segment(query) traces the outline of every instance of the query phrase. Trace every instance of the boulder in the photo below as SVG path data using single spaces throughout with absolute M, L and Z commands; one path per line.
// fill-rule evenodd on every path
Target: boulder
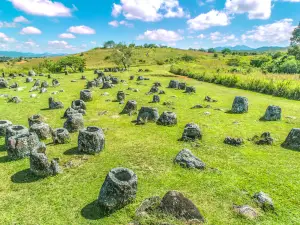
M 31 77 L 27 77 L 25 82 L 28 83 L 29 83 L 33 82 L 33 78 Z
M 107 81 L 103 82 L 102 90 L 103 89 L 109 89 L 113 87 L 111 83 Z
M 238 214 L 246 218 L 251 219 L 256 219 L 258 216 L 258 212 L 253 208 L 251 206 L 245 205 L 237 206 L 239 205 L 234 205 L 233 208 L 234 211 Z
M 76 110 L 70 107 L 68 108 L 67 108 L 64 114 L 63 118 L 66 118 L 72 114 L 76 114 L 79 113 L 83 115 L 83 116 L 86 115 L 86 111 L 84 109 L 80 109 Z
M 36 74 L 33 70 L 29 70 L 28 72 L 28 76 L 36 76 Z
M 286 139 L 282 145 L 285 148 L 293 150 L 298 150 L 299 152 L 300 148 L 300 128 L 293 128 L 288 135 Z
M 117 101 L 120 102 L 124 102 L 126 97 L 125 93 L 122 91 L 118 91 L 117 96 Z
M 30 127 L 34 124 L 39 123 L 41 123 L 45 121 L 44 117 L 39 114 L 35 114 L 28 118 L 29 127 Z
M 70 135 L 67 129 L 63 128 L 60 128 L 52 130 L 52 139 L 54 144 L 62 144 L 69 143 L 70 141 Z
M 144 79 L 144 77 L 142 76 L 138 76 L 137 81 L 145 80 Z
M 137 111 L 137 102 L 133 100 L 129 100 L 126 104 L 122 112 L 120 113 L 123 114 L 127 114 L 131 115 L 135 112 Z
M 135 76 L 131 75 L 129 79 L 132 80 L 134 80 Z
M 159 113 L 157 108 L 147 107 L 142 107 L 139 111 L 138 117 L 137 118 L 137 122 L 143 122 L 145 123 L 149 121 L 156 122 L 159 118 Z
M 43 81 L 41 84 L 41 88 L 48 88 L 49 86 L 48 82 L 47 81 Z
M 194 123 L 188 123 L 185 127 L 183 132 L 181 140 L 184 141 L 194 141 L 198 139 L 200 139 L 201 141 L 203 134 L 202 136 L 202 132 L 198 125 Z
M 248 99 L 245 97 L 238 96 L 236 97 L 235 97 L 232 107 L 231 112 L 233 113 L 240 114 L 248 112 Z
M 84 101 L 82 100 L 74 100 L 73 102 L 72 100 L 71 108 L 75 109 L 76 110 L 81 110 L 79 109 L 86 110 L 86 105 Z
M 224 139 L 224 143 L 230 145 L 235 146 L 239 146 L 243 144 L 244 142 L 242 138 L 237 138 L 227 137 Z
M 18 83 L 14 82 L 13 84 L 9 86 L 9 88 L 14 89 L 19 87 Z M 0 89 L 1 87 L 1 79 L 0 81 Z
M 52 82 L 52 86 L 56 87 L 60 85 L 59 81 L 57 79 L 53 79 Z
M 41 88 L 40 91 L 41 95 L 43 93 L 46 93 L 47 92 L 47 88 Z
M 254 200 L 258 205 L 260 207 L 265 211 L 274 210 L 274 205 L 272 199 L 268 196 L 269 195 L 263 192 L 258 192 L 253 195 Z
M 174 160 L 174 163 L 179 164 L 181 167 L 191 169 L 197 169 L 201 170 L 205 169 L 206 166 L 205 163 L 200 160 L 200 159 L 193 155 L 193 154 L 190 150 L 186 149 L 184 149 L 178 153 Z
M 159 103 L 160 101 L 160 97 L 157 95 L 153 95 L 153 98 L 152 103 Z
M 12 126 L 12 122 L 11 122 L 7 120 L 0 120 L 0 138 L 1 136 L 4 137 L 6 136 L 6 131 L 8 127 Z
M 84 101 L 84 102 L 88 102 L 93 100 L 92 93 L 90 90 L 83 90 L 81 91 L 80 92 L 80 99 Z
M 157 122 L 158 125 L 169 126 L 173 126 L 177 124 L 177 117 L 175 113 L 174 112 L 170 112 L 166 111 L 162 113 L 159 118 Z
M 104 149 L 105 145 L 105 137 L 104 133 L 102 129 L 97 127 L 88 127 L 79 131 L 78 142 L 78 151 L 81 152 L 91 154 L 99 153 L 100 152 Z
M 30 155 L 31 152 L 35 150 L 35 149 L 40 143 L 38 136 L 34 133 L 27 133 L 23 134 L 19 134 L 12 136 L 8 138 L 7 147 L 7 153 L 9 158 L 15 160 L 24 158 Z
M 154 86 L 156 85 L 152 86 L 149 92 L 150 93 L 157 93 L 159 90 L 158 86 Z
M 156 82 L 155 81 L 154 86 L 159 87 L 161 87 L 162 86 L 160 82 Z
M 159 93 L 160 94 L 165 94 L 165 91 L 164 90 L 160 90 Z
M 137 209 L 135 213 L 136 217 L 145 217 L 150 215 L 158 209 L 160 205 L 161 199 L 159 196 L 155 196 L 145 199 Z
M 5 142 L 6 147 L 8 143 L 8 139 L 12 136 L 14 136 L 20 134 L 28 134 L 29 132 L 29 131 L 25 126 L 19 125 L 11 125 L 13 126 L 8 126 L 6 127 Z
M 186 93 L 196 93 L 196 88 L 192 86 L 187 86 L 185 92 Z
M 259 136 L 255 136 L 253 139 L 253 141 L 256 143 L 254 144 L 261 145 L 272 145 L 274 141 L 274 139 L 270 136 L 272 135 L 268 132 L 264 132 L 259 138 Z
M 169 86 L 167 87 L 177 89 L 179 85 L 179 82 L 175 80 L 171 80 L 169 83 Z
M 51 127 L 47 124 L 42 122 L 40 123 L 35 123 L 32 125 L 30 127 L 29 131 L 35 133 L 36 133 L 39 138 L 39 139 L 44 140 L 49 139 L 47 138 L 51 138 L 52 134 L 51 136 L 52 131 Z
M 182 82 L 178 84 L 178 89 L 183 90 L 187 89 L 186 88 L 186 83 Z
M 269 105 L 265 113 L 265 114 L 262 119 L 266 121 L 276 121 L 281 120 L 281 113 L 282 111 L 280 107 L 279 106 L 275 106 L 271 105 L 270 107 Z
M 217 100 L 213 99 L 209 96 L 206 96 L 204 100 L 204 101 L 209 102 L 217 102 Z
M 64 72 L 65 75 L 69 75 L 69 73 L 66 69 Z
M 68 130 L 71 133 L 77 132 L 79 130 L 84 128 L 84 122 L 82 114 L 78 113 L 76 113 L 68 116 L 67 119 L 64 124 L 64 128 Z
M 137 189 L 137 185 L 138 179 L 136 174 L 132 170 L 125 168 L 113 168 L 108 174 L 100 190 L 99 196 L 97 201 L 99 206 L 107 213 L 111 213 L 115 211 L 124 207 L 133 201 L 136 197 Z
M 7 101 L 9 102 L 18 104 L 19 103 L 22 101 L 19 97 L 15 96 L 11 98 Z
M 118 84 L 119 83 L 119 79 L 116 77 L 111 77 L 111 79 L 110 79 L 113 85 L 114 84 Z
M 34 84 L 33 87 L 39 87 L 41 85 L 41 81 L 37 79 Z
M 91 80 L 93 81 L 88 81 L 86 87 L 89 89 L 96 87 L 97 85 L 95 80 Z
M 49 105 L 49 109 L 60 109 L 64 108 L 64 106 L 62 102 L 58 101 L 59 102 L 54 101 L 53 97 L 50 97 L 48 100 Z
M 58 159 L 54 159 L 49 163 L 48 159 L 45 153 L 33 152 L 30 155 L 30 170 L 35 176 L 39 176 L 44 177 L 49 176 L 56 175 L 61 172 L 58 162 Z
M 39 86 L 34 86 L 28 91 L 31 92 L 38 91 L 39 90 Z
M 199 211 L 192 201 L 185 197 L 182 193 L 175 191 L 169 191 L 163 198 L 160 205 L 160 208 L 162 212 L 168 215 L 170 215 L 178 219 L 183 219 L 188 221 L 193 220 L 199 220 L 200 222 L 204 222 L 205 220 L 204 218 Z

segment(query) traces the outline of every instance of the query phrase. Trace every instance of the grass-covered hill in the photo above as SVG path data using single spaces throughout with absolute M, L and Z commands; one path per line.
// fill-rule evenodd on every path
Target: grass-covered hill
M 104 130 L 106 138 L 106 148 L 98 155 L 82 155 L 77 150 L 78 133 L 71 134 L 71 143 L 54 146 L 51 139 L 44 141 L 47 145 L 46 153 L 49 159 L 59 158 L 59 164 L 64 170 L 62 174 L 44 179 L 33 176 L 30 172 L 28 159 L 13 161 L 9 160 L 4 143 L 4 138 L 0 137 L 0 200 L 1 224 L 96 224 L 111 225 L 120 224 L 125 225 L 135 220 L 143 224 L 188 224 L 172 217 L 162 217 L 136 218 L 135 211 L 144 199 L 153 196 L 163 196 L 168 190 L 176 190 L 181 192 L 193 202 L 206 219 L 206 224 L 262 224 L 266 225 L 281 224 L 300 224 L 300 187 L 299 183 L 300 155 L 298 151 L 284 149 L 280 146 L 292 128 L 298 127 L 300 122 L 299 113 L 300 102 L 248 91 L 203 82 L 183 76 L 177 76 L 169 72 L 170 64 L 145 66 L 132 68 L 130 72 L 114 73 L 113 75 L 125 81 L 110 89 L 92 88 L 93 101 L 87 103 L 87 113 L 84 117 L 85 126 L 98 126 Z M 8 82 L 18 82 L 24 90 L 1 89 L 0 93 L 19 97 L 23 100 L 20 104 L 8 103 L 6 98 L 0 97 L 0 120 L 6 119 L 28 127 L 28 117 L 34 114 L 41 114 L 52 128 L 62 127 L 65 120 L 62 116 L 73 100 L 78 99 L 80 90 L 85 89 L 86 81 L 79 78 L 84 74 L 89 81 L 97 77 L 90 71 L 83 73 L 74 73 L 69 75 L 53 74 L 52 77 L 58 79 L 61 84 L 59 87 L 49 87 L 47 93 L 29 92 L 33 84 L 24 82 L 26 78 L 18 77 Z M 104 218 L 95 203 L 102 185 L 108 172 L 113 168 L 122 166 L 132 170 L 138 175 L 138 189 L 136 198 L 131 204 Z M 160 126 L 150 122 L 144 125 L 137 125 L 133 122 L 138 116 L 119 115 L 125 105 L 115 102 L 117 92 L 123 90 L 126 94 L 126 100 L 137 100 L 138 110 L 143 106 L 156 107 L 160 114 L 165 111 L 171 111 L 177 113 L 178 123 L 175 127 Z M 188 148 L 196 156 L 206 163 L 206 169 L 202 171 L 183 168 L 173 163 L 175 157 L 182 148 Z M 194 142 L 186 142 L 178 141 L 186 124 L 191 122 L 198 124 L 203 132 L 203 140 Z M 246 96 L 249 100 L 249 112 L 241 115 L 226 113 L 230 109 L 235 96 Z M 260 191 L 266 192 L 273 199 L 275 211 L 264 211 L 252 199 L 253 194 Z M 282 120 L 273 122 L 260 121 L 268 105 L 279 105 L 282 109 Z M 234 204 L 252 206 L 260 215 L 254 220 L 243 218 L 232 209 Z M 217 61 L 223 64 L 223 58 L 216 59 L 208 54 L 190 52 L 198 57 L 193 65 L 213 67 Z M 166 88 L 172 78 L 196 88 L 196 94 L 187 94 L 180 90 Z M 275 144 L 269 146 L 256 145 L 250 139 L 256 135 L 260 135 L 264 132 L 270 132 Z M 155 81 L 162 83 L 161 90 L 165 91 L 166 95 L 160 95 L 161 103 L 151 103 L 152 96 L 147 94 Z M 99 67 L 109 53 L 100 56 L 97 52 L 103 50 L 94 50 L 83 55 L 91 58 L 87 63 L 92 67 Z M 223 143 L 224 137 L 242 137 L 245 143 L 239 147 L 230 146 Z M 56 110 L 48 110 L 48 100 L 50 96 L 62 102 L 66 108 Z M 150 79 L 142 81 L 129 80 L 130 75 L 142 75 Z M 219 102 L 209 103 L 204 101 L 204 96 L 210 96 Z M 164 57 L 176 57 L 170 48 L 170 54 L 164 50 Z M 148 73 L 138 73 L 138 68 L 149 69 Z M 204 108 L 190 109 L 200 103 Z M 46 77 L 36 77 L 36 79 L 52 81 Z M 137 57 L 147 57 L 145 52 Z M 98 58 L 94 59 L 92 54 L 97 54 Z M 36 97 L 29 97 L 34 93 Z

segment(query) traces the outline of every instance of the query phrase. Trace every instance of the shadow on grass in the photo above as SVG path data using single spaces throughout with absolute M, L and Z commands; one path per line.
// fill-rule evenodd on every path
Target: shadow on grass
M 44 178 L 45 177 L 39 177 L 34 175 L 30 170 L 31 169 L 26 169 L 21 171 L 20 171 L 11 176 L 11 181 L 15 183 L 30 183 L 35 182 Z
M 6 149 L 5 145 L 0 145 L 0 152 L 1 152 L 4 151 L 2 152 L 6 151 Z
M 97 200 L 96 200 L 91 203 L 90 203 L 84 207 L 81 211 L 81 215 L 85 218 L 89 220 L 97 220 L 105 217 L 109 215 L 105 214 L 104 210 L 101 209 L 97 204 Z
M 83 153 L 79 152 L 77 147 L 73 147 L 73 148 L 67 150 L 62 154 L 67 155 L 83 155 Z
M 0 163 L 6 163 L 12 161 L 7 155 L 0 157 Z
M 42 109 L 40 110 L 42 111 L 44 111 L 53 110 L 49 108 L 44 108 Z

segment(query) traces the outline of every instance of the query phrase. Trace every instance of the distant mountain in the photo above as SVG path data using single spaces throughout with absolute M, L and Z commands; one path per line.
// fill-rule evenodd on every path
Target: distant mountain
M 263 52 L 278 51 L 282 51 L 287 49 L 287 47 L 271 46 L 265 46 L 257 48 L 252 48 L 248 46 L 244 45 L 238 45 L 236 46 L 230 46 L 218 47 L 214 48 L 215 50 L 219 52 L 226 48 L 228 48 L 233 51 L 252 51 Z
M 35 58 L 40 57 L 50 57 L 66 55 L 67 54 L 59 54 L 43 53 L 31 53 L 23 52 L 7 51 L 0 51 L 0 57 L 3 56 L 14 58 L 19 57 L 31 57 Z

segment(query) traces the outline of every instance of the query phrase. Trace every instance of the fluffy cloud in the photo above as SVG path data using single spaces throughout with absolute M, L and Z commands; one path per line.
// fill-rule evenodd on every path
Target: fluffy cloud
M 24 35 L 31 34 L 40 34 L 42 33 L 41 30 L 40 30 L 37 28 L 30 26 L 28 27 L 26 27 L 21 30 L 20 34 Z
M 131 20 L 140 20 L 149 22 L 158 21 L 165 17 L 166 18 L 176 18 L 174 17 L 181 18 L 189 15 L 184 12 L 183 8 L 179 4 L 179 0 L 150 0 L 152 1 L 146 0 L 121 0 L 121 4 L 114 4 L 113 7 L 112 15 L 116 17 L 122 13 L 126 19 Z
M 242 35 L 242 40 L 245 41 L 249 40 L 261 42 L 276 43 L 284 42 L 289 40 L 293 31 L 295 27 L 292 24 L 293 20 L 291 19 L 284 19 L 274 23 L 260 26 L 258 26 L 253 30 L 249 31 Z
M 59 38 L 66 39 L 72 39 L 76 38 L 73 34 L 69 33 L 63 33 L 59 35 Z
M 0 42 L 13 42 L 16 40 L 13 38 L 8 37 L 6 34 L 0 32 Z
M 18 23 L 28 23 L 29 22 L 25 17 L 21 16 L 14 18 L 13 22 Z
M 74 48 L 73 46 L 68 44 L 68 42 L 64 41 L 55 40 L 53 41 L 48 41 L 48 45 L 51 49 L 52 48 L 59 50 L 71 49 Z
M 206 38 L 205 37 L 205 35 L 203 34 L 201 34 L 197 36 L 197 38 L 202 39 Z
M 300 0 L 283 0 L 281 1 L 288 2 L 300 2 Z
M 0 28 L 12 28 L 16 27 L 16 23 L 12 22 L 0 21 Z
M 203 30 L 207 29 L 211 27 L 218 26 L 226 26 L 230 24 L 230 19 L 226 13 L 215 10 L 211 10 L 211 11 L 205 14 L 201 14 L 194 18 L 187 21 L 187 23 L 189 27 L 189 29 L 194 30 Z
M 215 44 L 217 44 L 226 43 L 230 41 L 231 42 L 237 42 L 238 40 L 235 35 L 231 34 L 232 35 L 223 34 L 223 35 L 219 32 L 214 32 L 210 34 L 210 40 Z
M 115 20 L 108 23 L 108 24 L 114 27 L 117 27 L 121 25 L 132 28 L 134 25 L 130 23 L 126 22 L 128 21 L 123 20 L 119 22 Z
M 248 13 L 249 20 L 250 19 L 266 19 L 270 18 L 271 14 L 271 0 L 226 0 L 225 7 L 230 13 L 235 13 L 239 14 Z
M 70 17 L 72 9 L 68 8 L 61 3 L 50 0 L 9 0 L 13 5 L 16 9 L 23 11 L 29 14 L 42 16 L 55 17 Z
M 143 34 L 138 36 L 137 39 L 138 40 L 144 40 L 157 41 L 161 41 L 169 43 L 174 43 L 177 41 L 183 40 L 183 37 L 179 34 L 177 32 L 165 30 L 163 29 L 160 29 L 156 30 L 148 30 Z
M 87 26 L 81 25 L 79 26 L 71 26 L 68 30 L 68 32 L 79 34 L 94 34 L 96 33 L 95 30 Z

